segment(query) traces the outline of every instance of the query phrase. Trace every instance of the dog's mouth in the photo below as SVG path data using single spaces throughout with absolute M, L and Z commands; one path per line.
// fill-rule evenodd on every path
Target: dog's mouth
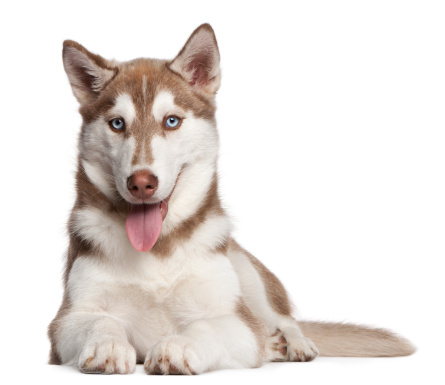
M 162 223 L 167 214 L 168 208 L 168 202 L 169 198 L 155 204 L 131 204 L 131 208 L 126 220 L 126 229 L 127 235 L 134 249 L 141 252 L 149 251 L 154 245 L 160 236 L 162 228 Z
M 163 222 L 168 212 L 168 205 L 170 198 L 174 191 L 179 177 L 179 175 L 169 196 L 163 200 L 159 202 L 151 204 L 144 203 L 140 204 L 132 204 L 126 220 L 126 229 L 127 235 L 134 249 L 140 252 L 147 252 L 155 245 L 161 233 Z

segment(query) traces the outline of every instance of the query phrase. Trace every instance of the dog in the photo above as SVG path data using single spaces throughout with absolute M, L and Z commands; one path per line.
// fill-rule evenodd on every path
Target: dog
M 134 373 L 137 363 L 143 364 L 147 374 L 196 374 L 224 368 L 254 368 L 271 361 L 310 361 L 318 356 L 403 356 L 415 352 L 410 342 L 386 330 L 346 324 L 297 321 L 292 315 L 292 306 L 281 282 L 258 260 L 239 245 L 231 236 L 232 225 L 219 200 L 217 171 L 218 139 L 215 117 L 215 97 L 221 82 L 219 50 L 213 29 L 206 23 L 194 31 L 174 60 L 138 59 L 122 63 L 93 54 L 75 41 L 66 40 L 63 47 L 63 63 L 83 120 L 79 141 L 78 167 L 76 177 L 77 196 L 68 224 L 70 241 L 66 261 L 63 303 L 48 329 L 51 346 L 49 363 L 71 365 L 86 373 L 123 374 Z

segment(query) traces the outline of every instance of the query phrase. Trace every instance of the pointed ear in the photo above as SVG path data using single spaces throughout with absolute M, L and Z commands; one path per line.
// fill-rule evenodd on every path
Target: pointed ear
M 65 40 L 63 46 L 63 59 L 64 67 L 69 79 L 73 93 L 78 100 L 80 104 L 83 104 L 92 98 L 96 97 L 103 89 L 114 77 L 119 70 L 109 62 L 100 56 L 93 54 L 77 43 L 70 40 Z
M 169 65 L 170 69 L 179 74 L 191 85 L 196 88 L 212 94 L 216 93 L 219 88 L 221 75 L 220 72 L 220 57 L 217 43 L 213 29 L 209 24 L 203 24 L 195 30 L 188 40 L 183 48 L 174 60 Z

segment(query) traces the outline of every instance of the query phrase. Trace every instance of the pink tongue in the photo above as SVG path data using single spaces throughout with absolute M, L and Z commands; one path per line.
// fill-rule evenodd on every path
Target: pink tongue
M 138 251 L 149 251 L 155 244 L 161 232 L 162 226 L 161 204 L 147 205 L 148 204 L 133 205 L 132 203 L 130 211 L 126 220 L 126 232 L 133 247 Z

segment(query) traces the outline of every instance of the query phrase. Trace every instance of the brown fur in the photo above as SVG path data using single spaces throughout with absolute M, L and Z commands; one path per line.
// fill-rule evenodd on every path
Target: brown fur
M 122 93 L 130 94 L 136 109 L 136 116 L 132 124 L 126 126 L 125 135 L 135 137 L 137 146 L 133 162 L 137 162 L 140 156 L 144 156 L 146 161 L 152 161 L 150 146 L 146 145 L 142 155 L 143 143 L 149 144 L 154 135 L 168 135 L 160 122 L 156 122 L 150 113 L 156 94 L 163 89 L 172 91 L 175 96 L 175 104 L 185 110 L 192 110 L 196 117 L 214 121 L 215 107 L 213 98 L 189 87 L 182 77 L 168 68 L 168 61 L 149 59 L 137 59 L 126 63 L 116 64 L 90 52 L 76 42 L 66 40 L 64 47 L 74 48 L 86 55 L 99 67 L 114 71 L 115 75 L 104 87 L 99 94 L 91 93 L 86 100 L 81 100 L 80 112 L 83 119 L 81 135 L 88 129 L 87 125 L 102 115 L 109 120 L 116 118 L 108 112 L 113 108 L 117 96 Z M 157 256 L 164 258 L 173 252 L 178 242 L 188 238 L 210 213 L 223 214 L 217 191 L 217 179 L 216 174 L 206 198 L 197 213 L 182 223 L 168 235 L 160 238 L 151 251 Z M 79 158 L 76 180 L 77 197 L 72 213 L 85 207 L 93 207 L 121 219 L 123 224 L 131 206 L 122 199 L 112 202 L 90 182 L 83 169 Z M 73 216 L 72 214 L 68 226 L 70 242 L 66 260 L 64 283 L 66 287 L 71 268 L 78 257 L 99 257 L 103 255 L 99 247 L 84 239 L 76 232 Z M 48 334 L 51 343 L 50 364 L 60 364 L 60 358 L 55 349 L 58 325 L 70 307 L 66 294 L 55 319 L 49 325 Z M 215 252 L 226 252 L 227 241 L 216 248 Z
M 65 70 L 69 73 L 76 73 L 75 78 L 79 81 L 75 83 L 71 83 L 74 92 L 75 89 L 81 93 L 76 95 L 80 103 L 89 103 L 97 97 L 100 91 L 106 87 L 114 78 L 118 74 L 119 70 L 115 65 L 98 55 L 91 53 L 75 41 L 65 40 L 63 46 L 63 50 L 62 54 L 64 63 Z M 73 56 L 73 51 L 79 51 L 89 59 L 96 67 L 102 69 L 101 73 L 106 74 L 107 81 L 100 81 L 100 89 L 93 90 L 93 85 L 97 78 L 87 71 L 85 71 L 84 63 L 80 64 Z
M 98 68 L 105 69 L 113 73 L 112 79 L 104 83 L 100 93 L 94 92 L 84 92 L 87 96 L 80 99 L 81 106 L 79 110 L 84 122 L 83 131 L 87 128 L 87 124 L 102 116 L 109 121 L 114 118 L 120 118 L 109 113 L 119 95 L 125 93 L 131 95 L 136 109 L 136 116 L 133 122 L 127 125 L 123 134 L 128 137 L 135 136 L 136 149 L 132 161 L 135 165 L 141 158 L 150 164 L 153 160 L 150 145 L 152 138 L 157 135 L 164 136 L 169 134 L 164 127 L 163 121 L 157 122 L 150 113 L 155 97 L 159 91 L 164 90 L 170 91 L 175 97 L 175 104 L 186 111 L 193 111 L 195 117 L 201 118 L 215 122 L 215 112 L 214 95 L 203 93 L 197 88 L 190 87 L 185 79 L 169 68 L 173 61 L 150 59 L 136 59 L 128 62 L 120 63 L 109 61 L 96 54 L 91 53 L 78 43 L 69 40 L 64 42 L 64 60 L 67 73 L 76 73 L 75 77 L 85 84 L 85 89 L 94 82 L 92 76 L 82 72 L 83 67 L 70 64 L 76 62 L 72 57 L 72 52 L 68 55 L 67 50 L 75 49 L 88 57 Z M 79 87 L 72 82 L 73 89 Z
M 380 329 L 370 328 L 363 326 L 349 324 L 300 321 L 299 324 L 304 335 L 312 340 L 319 350 L 321 356 L 348 357 L 381 357 L 404 356 L 414 353 L 415 349 L 409 341 L 391 332 L 384 329 Z
M 219 68 L 219 49 L 213 29 L 209 24 L 203 24 L 195 30 L 189 38 L 184 46 L 177 56 L 169 64 L 169 68 L 187 78 L 188 83 L 197 89 L 209 94 L 215 94 L 219 87 L 221 76 L 219 72 L 211 73 L 216 66 Z M 212 43 L 204 49 L 197 52 L 195 42 L 198 35 L 211 37 Z
M 206 24 L 203 24 L 192 33 L 185 44 L 181 50 L 172 62 L 174 62 L 177 58 L 182 56 L 185 52 L 186 48 L 197 34 L 203 29 L 208 30 L 206 31 L 210 32 L 213 37 L 213 42 L 216 48 L 217 47 L 218 47 L 217 41 L 212 27 L 208 23 L 204 23 Z
M 111 63 L 99 55 L 92 53 L 85 48 L 80 44 L 74 41 L 70 40 L 65 40 L 63 44 L 63 48 L 70 47 L 74 48 L 86 55 L 90 59 L 97 65 L 102 68 L 103 68 L 114 71 L 119 72 L 117 71 L 116 71 L 116 67 L 110 64 Z
M 174 103 L 184 110 L 191 110 L 196 117 L 213 121 L 216 109 L 213 99 L 205 96 L 201 93 L 191 89 L 183 79 L 167 67 L 167 61 L 152 59 L 136 59 L 126 63 L 119 64 L 119 72 L 98 97 L 81 106 L 79 110 L 85 123 L 90 123 L 102 115 L 107 121 L 119 116 L 112 116 L 109 112 L 114 106 L 115 101 L 119 94 L 126 93 L 130 95 L 135 106 L 136 112 L 135 120 L 130 125 L 126 125 L 125 136 L 135 136 L 136 148 L 133 159 L 133 164 L 136 164 L 142 155 L 149 164 L 153 160 L 149 144 L 155 135 L 165 136 L 169 133 L 164 129 L 163 122 L 156 122 L 151 114 L 143 111 L 151 111 L 155 97 L 160 90 L 170 90 L 175 96 Z M 145 153 L 142 154 L 143 144 L 145 144 Z M 142 86 L 145 80 L 146 87 Z
M 258 349 L 258 367 L 261 366 L 264 361 L 266 353 L 266 340 L 267 332 L 266 327 L 263 321 L 256 317 L 251 310 L 245 303 L 243 299 L 240 299 L 237 304 L 237 313 L 250 329 L 255 336 L 257 341 Z
M 64 278 L 65 293 L 62 303 L 56 316 L 48 328 L 48 335 L 51 345 L 49 364 L 60 364 L 60 357 L 55 347 L 59 322 L 68 312 L 71 306 L 66 290 L 67 283 L 70 272 L 75 260 L 80 256 L 86 257 L 88 256 L 99 257 L 103 254 L 98 247 L 83 239 L 74 229 L 73 216 L 71 215 L 68 226 L 70 241 L 66 259 Z M 125 204 L 114 205 L 89 181 L 79 161 L 78 169 L 76 177 L 76 182 L 77 198 L 72 212 L 87 206 L 100 208 L 106 212 L 114 211 L 115 213 L 129 211 Z
M 151 250 L 156 256 L 164 258 L 167 257 L 173 253 L 178 244 L 191 237 L 191 236 L 198 226 L 203 223 L 210 214 L 224 214 L 218 195 L 217 176 L 215 175 L 206 197 L 203 201 L 201 206 L 192 217 L 188 218 L 166 236 L 161 236 Z M 225 248 L 223 243 L 217 247 L 214 251 L 219 252 Z
M 277 277 L 271 272 L 257 259 L 251 254 L 241 247 L 235 240 L 231 239 L 229 246 L 234 250 L 242 253 L 246 255 L 259 274 L 264 284 L 268 300 L 273 309 L 278 313 L 282 315 L 291 315 L 292 309 L 287 293 L 284 287 Z
M 193 232 L 205 219 L 210 214 L 223 214 L 223 210 L 219 201 L 216 174 L 206 197 L 201 206 L 193 216 L 182 223 L 168 235 L 159 238 L 152 251 L 157 257 L 166 258 L 174 251 L 176 246 L 181 242 L 190 237 Z M 76 182 L 77 192 L 77 199 L 73 211 L 87 206 L 99 208 L 105 212 L 117 216 L 121 216 L 123 221 L 129 209 L 128 203 L 120 201 L 116 205 L 109 201 L 88 179 L 84 171 L 79 165 Z M 69 223 L 70 243 L 67 256 L 64 278 L 64 283 L 66 287 L 70 272 L 75 260 L 80 256 L 97 258 L 103 256 L 102 252 L 98 247 L 83 239 L 80 235 L 76 233 L 72 217 Z M 57 335 L 58 325 L 60 321 L 67 313 L 71 306 L 65 290 L 65 295 L 61 306 L 55 318 L 51 323 L 48 329 L 48 334 L 51 344 L 51 348 L 49 364 L 60 364 L 60 358 L 55 348 Z M 214 250 L 210 250 L 216 253 L 223 253 L 227 250 L 228 242 L 224 242 Z
M 107 213 L 121 217 L 123 222 L 130 209 L 130 205 L 122 199 L 115 203 L 111 202 L 90 182 L 83 169 L 79 161 L 78 170 L 76 176 L 76 184 L 77 196 L 68 225 L 68 229 L 70 237 L 70 242 L 67 257 L 64 278 L 64 283 L 66 285 L 71 268 L 78 255 L 99 257 L 103 254 L 99 247 L 84 239 L 76 232 L 73 218 L 73 214 L 78 210 L 87 207 L 95 207 Z
M 192 110 L 195 116 L 215 122 L 215 112 L 214 95 L 206 91 L 215 88 L 205 86 L 218 80 L 208 78 L 202 68 L 197 68 L 198 77 L 189 82 L 179 73 L 171 69 L 172 65 L 185 52 L 187 44 L 199 30 L 198 28 L 175 59 L 171 61 L 149 59 L 138 59 L 124 63 L 116 63 L 91 53 L 77 43 L 70 41 L 64 42 L 65 52 L 75 49 L 87 56 L 95 65 L 112 73 L 111 77 L 107 75 L 108 81 L 100 84 L 100 92 L 96 90 L 78 98 L 81 104 L 80 110 L 83 120 L 81 135 L 88 129 L 87 125 L 101 116 L 108 120 L 118 117 L 110 114 L 118 95 L 125 93 L 131 96 L 136 109 L 136 117 L 121 134 L 135 137 L 136 149 L 132 161 L 135 165 L 142 158 L 146 163 L 153 160 L 149 144 L 156 135 L 165 136 L 169 134 L 165 129 L 162 122 L 155 121 L 150 112 L 156 95 L 161 90 L 171 91 L 175 98 L 175 104 L 187 111 Z M 389 356 L 410 354 L 415 350 L 407 341 L 385 330 L 344 324 L 300 322 L 303 333 L 314 341 L 324 356 Z M 191 237 L 196 228 L 204 222 L 209 215 L 224 215 L 218 195 L 217 175 L 215 175 L 206 196 L 197 212 L 165 236 L 161 236 L 151 250 L 154 255 L 161 258 L 166 258 L 173 253 L 179 244 Z M 286 291 L 277 277 L 252 255 L 243 249 L 233 239 L 227 239 L 210 252 L 226 254 L 231 249 L 245 254 L 259 274 L 264 284 L 268 300 L 272 308 L 279 314 L 289 316 L 292 310 Z M 122 199 L 112 202 L 90 182 L 79 161 L 76 179 L 77 198 L 72 212 L 87 207 L 94 207 L 109 215 L 113 215 L 124 222 L 131 205 Z M 66 287 L 70 271 L 77 257 L 102 257 L 103 253 L 98 246 L 87 241 L 78 235 L 72 214 L 68 225 L 70 240 L 65 269 L 64 282 Z M 266 352 L 266 328 L 263 322 L 253 314 L 250 309 L 241 298 L 237 304 L 237 314 L 255 334 L 259 348 L 258 366 L 262 365 Z M 61 359 L 55 348 L 59 325 L 72 306 L 66 291 L 62 304 L 55 318 L 49 326 L 48 333 L 51 343 L 50 364 L 61 364 Z M 93 75 L 80 74 L 82 66 L 73 64 L 71 68 L 80 78 L 81 83 L 72 86 L 78 89 L 88 88 L 94 82 Z M 193 63 L 201 67 L 209 63 L 200 63 L 200 59 L 209 61 L 210 56 L 204 53 Z M 287 349 L 280 338 L 279 352 L 283 355 L 287 354 Z M 211 31 L 217 51 L 216 39 L 209 24 L 199 27 Z M 176 374 L 179 370 L 171 365 L 170 373 Z M 184 71 L 196 71 L 191 67 L 186 67 Z M 161 371 L 155 366 L 154 373 Z
M 227 240 L 226 239 L 223 243 L 219 244 L 216 248 L 212 250 L 215 253 L 220 254 L 227 255 L 227 253 L 229 246 L 229 241 Z

